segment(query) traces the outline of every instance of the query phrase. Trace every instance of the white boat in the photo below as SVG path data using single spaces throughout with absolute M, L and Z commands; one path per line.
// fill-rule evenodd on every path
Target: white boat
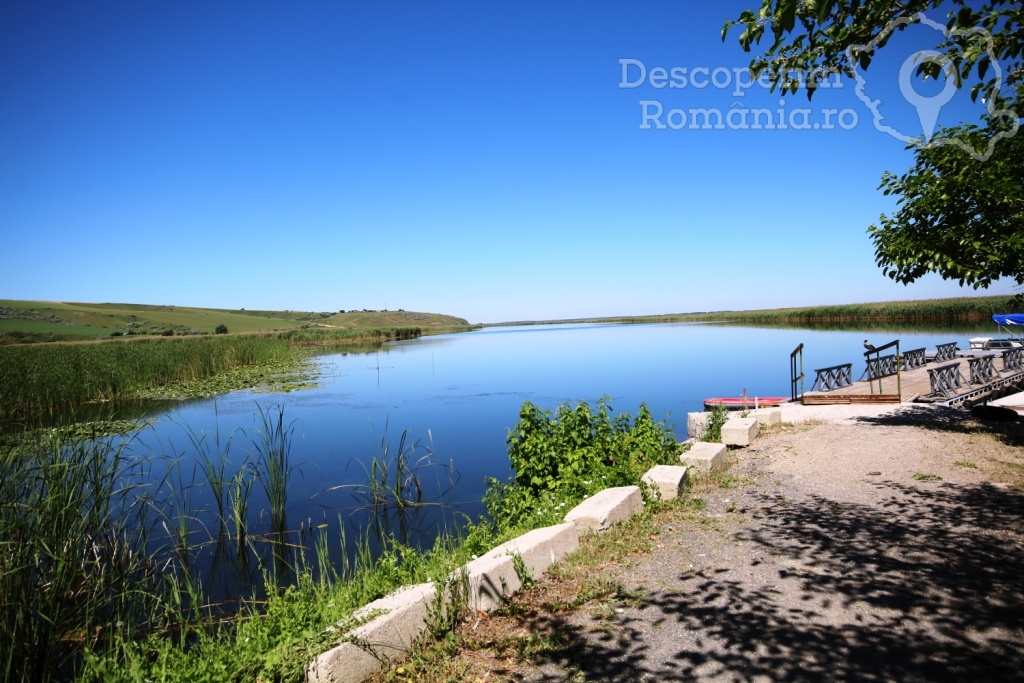
M 1001 338 L 981 337 L 969 339 L 969 349 L 958 352 L 961 357 L 973 357 L 985 355 L 1002 355 L 1006 350 L 1024 348 L 1024 339 L 1016 337 Z M 1003 330 L 1008 333 L 1013 334 L 1009 328 L 1024 325 L 1024 314 L 998 314 L 992 316 L 995 323 Z
M 1008 338 L 1004 339 L 995 339 L 987 337 L 978 337 L 969 339 L 969 350 L 988 351 L 1003 351 L 1007 349 L 1018 348 L 1024 348 L 1024 344 L 1021 340 Z

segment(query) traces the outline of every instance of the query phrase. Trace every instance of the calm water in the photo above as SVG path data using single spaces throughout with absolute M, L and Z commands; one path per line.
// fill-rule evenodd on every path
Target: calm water
M 286 421 L 295 425 L 292 460 L 298 469 L 289 492 L 289 521 L 343 517 L 356 523 L 360 522 L 359 502 L 343 486 L 365 483 L 367 461 L 382 454 L 385 443 L 393 454 L 403 433 L 420 444 L 416 454 L 431 453 L 458 473 L 451 499 L 457 509 L 475 518 L 481 511 L 486 477 L 508 478 L 510 472 L 505 441 L 525 400 L 551 410 L 566 401 L 586 400 L 592 403 L 607 394 L 615 411 L 635 414 L 644 401 L 657 419 L 665 419 L 685 439 L 686 412 L 701 410 L 704 397 L 742 394 L 789 396 L 789 354 L 803 342 L 806 389 L 810 389 L 814 369 L 853 361 L 855 379 L 863 370 L 863 339 L 881 345 L 899 337 L 903 351 L 957 340 L 964 349 L 971 332 L 839 332 L 695 324 L 490 327 L 469 333 L 429 337 L 391 344 L 376 354 L 320 356 L 321 387 L 284 395 L 238 392 L 178 407 L 161 416 L 158 423 L 138 436 L 140 448 L 188 457 L 194 436 L 218 432 L 222 441 L 234 432 L 233 453 L 244 453 L 258 425 L 258 409 L 283 408 Z M 438 469 L 430 475 L 441 489 L 451 480 Z

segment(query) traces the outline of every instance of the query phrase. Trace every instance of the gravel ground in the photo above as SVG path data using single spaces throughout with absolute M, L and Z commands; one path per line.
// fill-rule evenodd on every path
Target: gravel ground
M 511 677 L 522 681 L 654 681 L 677 680 L 724 681 L 1024 681 L 1024 459 L 1020 426 L 977 424 L 959 412 L 933 406 L 818 408 L 786 413 L 784 419 L 807 423 L 777 427 L 760 436 L 750 448 L 735 451 L 732 471 L 744 480 L 739 486 L 701 494 L 707 506 L 696 516 L 663 525 L 655 551 L 626 566 L 607 566 L 606 573 L 642 599 L 619 602 L 611 618 L 581 608 L 564 616 L 580 639 L 570 658 L 548 655 L 519 668 Z

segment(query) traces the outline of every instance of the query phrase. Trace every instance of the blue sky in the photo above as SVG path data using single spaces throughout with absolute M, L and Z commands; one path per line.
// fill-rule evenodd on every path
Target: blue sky
M 907 287 L 888 280 L 875 265 L 866 228 L 895 205 L 877 190 L 882 171 L 905 172 L 913 162 L 902 141 L 877 130 L 852 81 L 817 93 L 812 101 L 738 85 L 748 60 L 732 35 L 723 44 L 720 27 L 755 0 L 719 2 L 501 2 L 3 3 L 0 12 L 0 231 L 4 247 L 0 297 L 9 298 L 323 311 L 388 308 L 448 313 L 479 322 L 777 307 L 975 294 L 934 276 Z M 920 120 L 893 84 L 907 48 L 896 46 L 889 64 L 879 60 L 865 76 L 898 128 L 920 134 Z M 739 113 L 718 129 L 692 127 L 691 109 L 729 111 L 761 108 L 797 126 L 755 129 Z M 960 94 L 942 110 L 940 124 L 977 114 Z M 658 88 L 657 67 L 686 69 L 686 81 Z M 1012 293 L 1008 282 L 988 293 Z

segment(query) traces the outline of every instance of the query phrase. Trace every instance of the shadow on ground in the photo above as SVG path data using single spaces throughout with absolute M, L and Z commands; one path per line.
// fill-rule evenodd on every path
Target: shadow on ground
M 565 680 L 568 671 L 588 681 L 694 680 L 765 681 L 1024 681 L 1024 495 L 990 486 L 909 486 L 881 481 L 885 501 L 880 507 L 843 504 L 817 497 L 800 501 L 755 494 L 756 522 L 736 537 L 758 549 L 745 557 L 770 557 L 789 593 L 786 600 L 777 586 L 743 580 L 749 569 L 740 565 L 678 576 L 679 589 L 655 593 L 640 609 L 628 609 L 599 627 L 573 625 L 568 615 L 540 615 L 534 627 L 561 634 L 562 646 L 546 652 L 528 681 Z M 824 619 L 823 612 L 842 614 L 838 620 Z
M 915 426 L 942 432 L 961 433 L 990 433 L 1005 444 L 1013 446 L 1024 446 L 1024 422 L 1007 423 L 976 419 L 971 413 L 964 409 L 941 406 L 924 405 L 920 406 L 906 405 L 886 414 L 875 416 L 862 416 L 855 419 L 859 423 L 884 426 Z

